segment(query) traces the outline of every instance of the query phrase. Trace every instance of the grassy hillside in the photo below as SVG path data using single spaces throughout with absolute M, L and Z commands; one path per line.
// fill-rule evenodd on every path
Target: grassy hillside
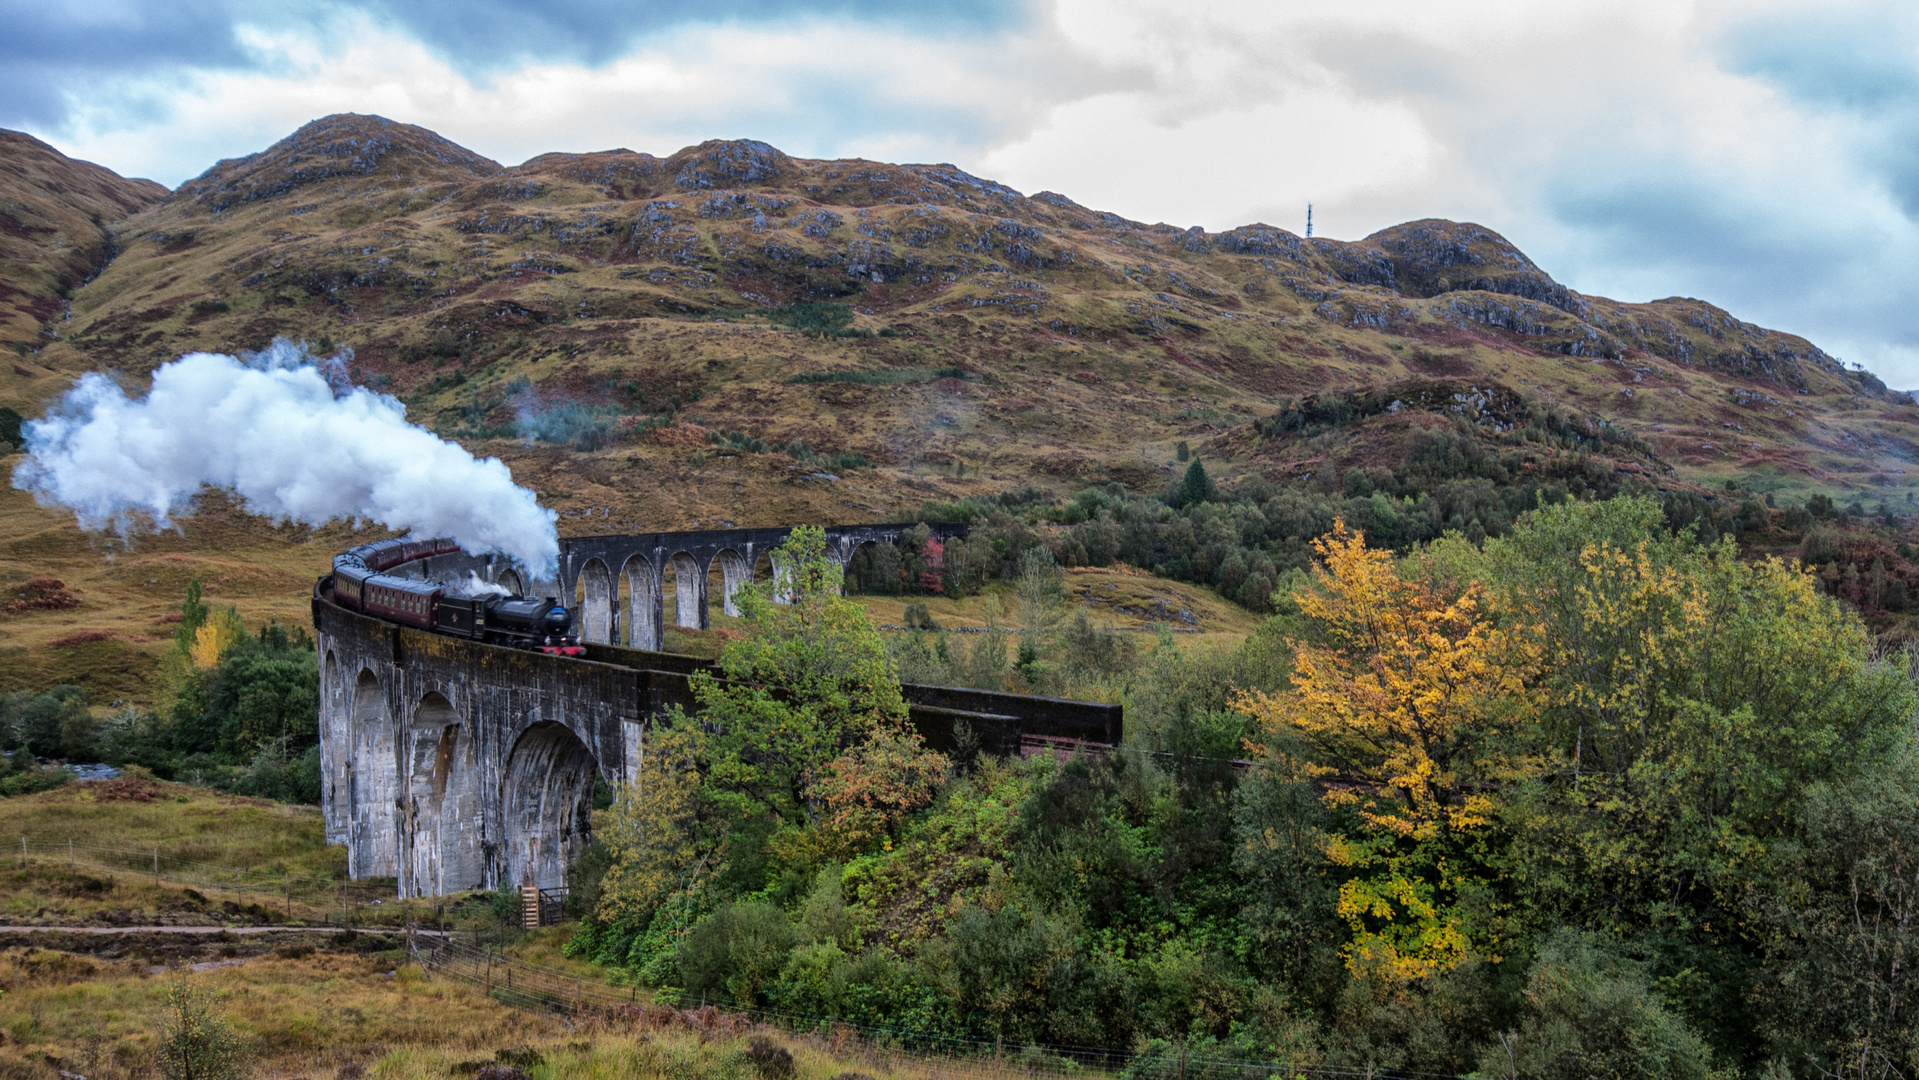
M 1260 223 L 1220 233 L 1129 221 L 1048 192 L 1029 197 L 948 166 L 795 159 L 763 143 L 710 141 L 663 158 L 629 151 L 544 155 L 510 168 L 424 130 L 374 117 L 343 115 L 317 120 L 256 155 L 222 162 L 165 197 L 15 136 L 4 145 L 9 200 L 59 222 L 59 239 L 14 245 L 0 283 L 33 301 L 38 320 L 0 326 L 21 362 L 0 374 L 0 403 L 33 417 L 81 371 L 111 369 L 135 388 L 152 368 L 191 349 L 248 350 L 285 335 L 342 360 L 352 378 L 400 397 L 417 420 L 511 466 L 573 533 L 915 517 L 923 506 L 1031 487 L 1060 498 L 1091 485 L 1154 495 L 1178 479 L 1184 446 L 1228 493 L 1254 481 L 1342 494 L 1462 475 L 1530 503 L 1533 490 L 1607 491 L 1629 480 L 1712 501 L 1770 494 L 1781 509 L 1815 493 L 1907 513 L 1919 407 L 1801 338 L 1751 325 L 1698 299 L 1627 304 L 1571 292 L 1497 234 L 1476 224 L 1418 220 L 1354 242 L 1304 238 Z M 33 681 L 110 671 L 165 632 L 153 623 L 195 573 L 254 618 L 298 618 L 305 584 L 345 534 L 315 537 L 247 522 L 218 503 L 183 531 L 128 547 L 75 533 L 64 515 L 0 495 L 0 588 L 54 575 L 74 591 L 79 607 L 0 614 L 0 675 Z M 83 250 L 113 259 L 85 281 Z
M 112 225 L 166 197 L 167 189 L 149 180 L 128 180 L 100 166 L 69 158 L 44 143 L 22 133 L 0 130 L 0 338 L 16 356 L 6 379 L 11 404 L 47 390 L 36 385 L 50 374 L 33 363 L 32 352 L 58 338 L 72 293 L 109 263 L 118 249 Z
M 663 159 L 627 151 L 543 156 L 507 169 L 422 130 L 368 116 L 318 120 L 260 154 L 219 164 L 160 203 L 113 225 L 122 254 L 76 296 L 65 342 L 38 355 L 64 373 L 105 366 L 136 376 L 188 349 L 256 349 L 278 334 L 353 351 L 352 374 L 406 399 L 417 417 L 472 444 L 512 454 L 562 504 L 606 521 L 785 516 L 916 503 L 921 485 L 959 486 L 959 466 L 980 482 L 1157 482 L 1176 442 L 1210 441 L 1230 458 L 1233 434 L 1293 398 L 1423 377 L 1460 377 L 1489 394 L 1533 397 L 1581 415 L 1601 415 L 1641 438 L 1685 477 L 1715 479 L 1766 468 L 1788 486 L 1900 492 L 1918 410 L 1799 338 L 1753 326 L 1696 299 L 1624 304 L 1567 290 L 1496 234 L 1476 225 L 1420 220 L 1349 244 L 1253 225 L 1218 234 L 1131 222 L 1046 192 L 1030 198 L 948 167 L 793 159 L 761 143 L 712 141 Z M 872 474 L 806 484 L 788 462 L 731 461 L 703 471 L 701 439 L 676 428 L 641 430 L 644 417 L 679 419 L 823 452 L 857 452 L 880 466 Z M 523 417 L 568 412 L 535 428 L 546 442 L 602 447 L 581 458 L 516 453 Z M 679 491 L 693 481 L 705 492 L 830 485 L 835 496 L 733 502 Z

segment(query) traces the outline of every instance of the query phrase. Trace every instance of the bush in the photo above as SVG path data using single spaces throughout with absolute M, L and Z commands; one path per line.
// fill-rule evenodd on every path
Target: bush
M 24 445 L 23 425 L 25 421 L 20 413 L 8 406 L 0 406 L 0 442 L 4 442 L 9 449 L 17 449 Z
M 825 302 L 799 302 L 775 309 L 767 314 L 771 321 L 789 326 L 804 333 L 811 333 L 823 336 L 839 334 L 851 326 L 853 315 L 849 304 Z
M 797 1071 L 794 1059 L 790 1051 L 763 1035 L 755 1035 L 751 1039 L 744 1055 L 765 1080 L 792 1080 Z
M 576 856 L 567 869 L 565 879 L 568 889 L 565 905 L 567 913 L 576 918 L 589 917 L 598 906 L 603 878 L 611 865 L 611 852 L 605 843 L 596 835 Z
M 12 755 L 0 757 L 0 796 L 12 797 L 40 792 L 63 786 L 74 779 L 74 772 L 64 767 L 38 765 L 26 751 L 17 751 Z
M 1059 635 L 1058 647 L 1062 666 L 1071 673 L 1086 676 L 1111 676 L 1130 670 L 1137 660 L 1137 649 L 1132 638 L 1109 627 L 1095 625 L 1085 611 L 1081 609 Z
M 283 739 L 258 751 L 248 765 L 232 780 L 232 793 L 284 802 L 313 805 L 320 803 L 321 793 L 320 748 L 316 744 L 297 757 L 290 757 L 286 743 Z
M 1805 563 L 1817 565 L 1833 562 L 1839 556 L 1841 540 L 1837 531 L 1827 524 L 1812 525 L 1806 532 L 1801 545 L 1800 556 Z
M 747 901 L 724 905 L 697 924 L 679 948 L 678 963 L 687 993 L 749 1007 L 761 1003 L 763 988 L 779 974 L 798 936 L 783 910 L 763 902 Z
M 0 736 L 7 748 L 24 747 L 36 757 L 90 757 L 96 749 L 96 730 L 82 690 L 76 686 L 62 685 L 37 695 L 17 692 L 0 697 Z
M 931 613 L 925 604 L 920 602 L 911 602 L 906 605 L 903 616 L 904 622 L 907 627 L 914 629 L 937 631 L 942 629 L 942 624 Z
M 571 445 L 576 451 L 589 452 L 601 449 L 611 439 L 616 417 L 613 410 L 577 404 L 566 404 L 527 416 L 519 423 L 521 438 L 550 444 Z
M 1603 939 L 1563 927 L 1545 940 L 1528 975 L 1524 992 L 1525 1014 L 1519 1027 L 1485 1049 L 1479 1071 L 1482 1076 L 1515 1075 L 1549 1080 L 1580 1080 L 1595 1076 L 1643 1076 L 1679 1080 L 1704 1080 L 1713 1075 L 1710 1047 L 1657 995 L 1643 966 L 1620 957 Z
M 486 894 L 487 906 L 493 916 L 504 925 L 519 925 L 523 918 L 524 902 L 517 888 L 505 886 Z
M 156 1054 L 158 1070 L 169 1080 L 227 1080 L 238 1075 L 245 1045 L 216 1009 L 210 991 L 185 981 L 177 981 L 169 986 Z
M 143 765 L 180 773 L 189 757 L 207 756 L 194 766 L 204 771 L 214 765 L 252 767 L 261 752 L 277 746 L 284 762 L 297 762 L 308 747 L 318 745 L 318 661 L 310 637 L 297 628 L 291 633 L 275 623 L 250 638 L 243 633 L 218 658 L 212 670 L 190 669 L 176 692 L 164 738 L 179 763 L 141 759 Z M 125 736 L 138 746 L 141 736 L 135 730 Z

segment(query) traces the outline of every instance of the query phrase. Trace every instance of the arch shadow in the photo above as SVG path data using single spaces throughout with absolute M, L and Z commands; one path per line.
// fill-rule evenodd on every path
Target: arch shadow
M 363 669 L 355 683 L 351 724 L 351 751 L 347 764 L 349 851 L 350 876 L 357 879 L 397 875 L 395 847 L 395 797 L 398 773 L 396 735 L 385 691 L 373 671 Z
M 637 649 L 658 650 L 661 646 L 659 575 L 653 564 L 642 555 L 634 555 L 628 558 L 621 571 L 627 603 L 626 644 Z
M 683 550 L 674 553 L 668 558 L 665 577 L 672 587 L 674 600 L 674 625 L 682 628 L 705 629 L 705 574 L 698 561 L 689 553 Z
M 614 615 L 616 608 L 615 582 L 605 563 L 596 558 L 588 561 L 579 574 L 575 601 L 580 620 L 580 633 L 583 640 L 598 643 L 612 643 L 614 639 Z
M 739 589 L 751 581 L 751 569 L 738 551 L 728 548 L 718 552 L 709 564 L 707 574 L 707 590 L 709 598 L 712 594 L 714 570 L 718 570 L 722 613 L 730 617 L 738 617 L 740 613 L 735 598 Z
M 564 885 L 566 868 L 590 837 L 590 817 L 597 765 L 592 754 L 574 733 L 560 722 L 540 722 L 530 725 L 516 741 L 504 768 L 500 803 L 503 816 L 504 885 L 555 888 Z
M 473 738 L 463 736 L 463 727 L 449 700 L 438 692 L 428 692 L 416 708 L 409 729 L 409 776 L 402 831 L 406 877 L 401 883 L 402 896 L 431 896 L 480 886 L 484 874 L 480 834 L 481 800 L 476 776 L 477 747 Z

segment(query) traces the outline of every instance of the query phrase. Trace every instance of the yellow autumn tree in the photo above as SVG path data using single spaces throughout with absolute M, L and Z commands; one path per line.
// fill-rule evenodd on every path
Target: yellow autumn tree
M 244 624 L 235 607 L 229 607 L 225 611 L 212 613 L 195 632 L 188 650 L 188 658 L 195 670 L 207 673 L 216 668 L 225 652 L 245 635 Z
M 1310 586 L 1294 593 L 1294 601 L 1318 633 L 1312 641 L 1295 640 L 1290 693 L 1240 692 L 1232 703 L 1268 732 L 1297 739 L 1330 804 L 1351 810 L 1359 825 L 1356 835 L 1332 838 L 1325 854 L 1354 875 L 1342 884 L 1339 911 L 1354 932 L 1346 953 L 1349 965 L 1400 980 L 1415 980 L 1461 962 L 1472 948 L 1451 906 L 1466 868 L 1451 853 L 1463 836 L 1489 823 L 1493 809 L 1488 787 L 1529 769 L 1529 763 L 1503 754 L 1497 732 L 1504 719 L 1529 711 L 1540 658 L 1536 632 L 1499 626 L 1488 609 L 1488 594 L 1475 582 L 1452 596 L 1398 576 L 1390 552 L 1367 549 L 1363 535 L 1340 522 L 1314 545 L 1320 560 Z

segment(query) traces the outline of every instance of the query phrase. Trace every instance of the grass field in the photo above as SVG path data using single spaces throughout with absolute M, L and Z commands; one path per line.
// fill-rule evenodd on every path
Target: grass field
M 124 847 L 141 850 L 159 846 L 167 855 L 195 861 L 310 876 L 344 876 L 345 850 L 325 847 L 320 809 L 227 795 L 182 784 L 151 782 L 138 785 L 71 784 L 48 792 L 0 800 L 0 848 L 27 835 L 35 840 Z
M 794 1080 L 831 1080 L 851 1073 L 881 1080 L 1026 1074 L 1019 1068 L 994 1069 L 991 1062 L 937 1063 L 872 1052 L 847 1039 L 804 1038 L 752 1029 L 721 1016 L 713 1027 L 693 1027 L 683 1015 L 658 1009 L 621 1017 L 565 1018 L 503 1007 L 474 986 L 429 977 L 391 952 L 298 954 L 295 948 L 210 970 L 153 974 L 144 961 L 114 963 L 45 950 L 14 948 L 0 954 L 0 1077 L 53 1077 L 57 1068 L 102 1080 L 151 1075 L 171 984 L 183 979 L 204 990 L 249 1050 L 243 1075 L 331 1080 L 445 1080 L 500 1061 L 516 1063 L 532 1080 L 642 1078 L 742 1080 L 766 1075 L 753 1063 L 752 1044 L 756 1036 L 791 1054 Z
M 325 1080 L 438 1078 L 467 1075 L 496 1060 L 518 1062 L 532 1080 L 581 1077 L 741 1079 L 762 1075 L 751 1059 L 751 1032 L 737 1018 L 692 1016 L 649 1006 L 646 993 L 634 995 L 640 1008 L 624 1016 L 567 1018 L 504 1006 L 477 987 L 409 965 L 400 934 L 376 930 L 330 936 L 289 927 L 258 935 L 32 933 L 0 925 L 0 1077 L 53 1077 L 60 1070 L 100 1080 L 152 1076 L 171 985 L 184 981 L 202 989 L 247 1048 L 245 1075 Z M 100 801 L 83 784 L 0 802 L 0 827 L 47 836 L 78 830 L 89 839 L 112 837 L 312 871 L 336 866 L 341 853 L 322 845 L 316 816 L 186 789 L 184 801 Z M 102 893 L 97 876 L 38 858 L 27 868 L 0 868 L 0 907 L 13 922 L 95 922 L 108 906 L 145 905 L 142 916 L 176 922 L 217 921 L 188 889 L 122 876 Z M 955 1069 L 864 1051 L 844 1036 L 828 1041 L 771 1035 L 795 1061 L 794 1080 L 827 1080 L 853 1071 L 879 1080 L 955 1075 Z M 493 926 L 505 957 L 592 982 L 605 973 L 559 953 L 571 925 L 522 933 Z M 467 905 L 455 925 L 478 926 L 490 919 L 483 905 Z M 987 1066 L 973 1061 L 959 1075 L 983 1073 Z

